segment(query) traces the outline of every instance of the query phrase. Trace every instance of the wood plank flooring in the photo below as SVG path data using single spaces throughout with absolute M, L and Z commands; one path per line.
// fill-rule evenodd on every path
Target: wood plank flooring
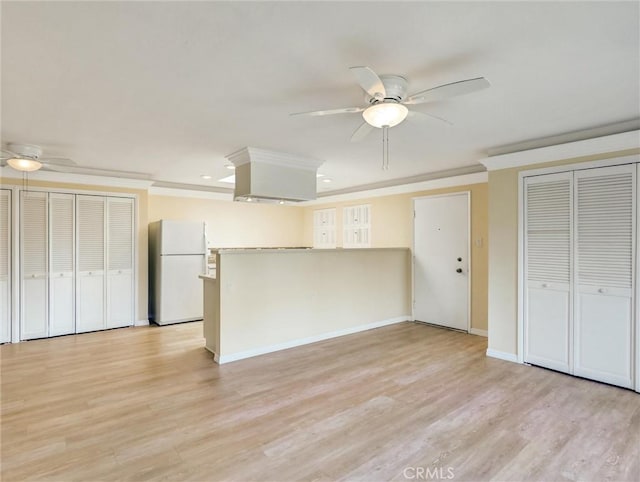
M 640 396 L 633 392 L 544 370 L 485 358 L 486 339 L 408 322 L 217 367 L 204 349 L 200 322 L 162 327 L 139 327 L 0 346 L 2 412 L 1 481 L 44 480 L 67 481 L 121 480 L 205 481 L 452 480 L 546 481 L 559 480 L 604 481 L 640 481 Z

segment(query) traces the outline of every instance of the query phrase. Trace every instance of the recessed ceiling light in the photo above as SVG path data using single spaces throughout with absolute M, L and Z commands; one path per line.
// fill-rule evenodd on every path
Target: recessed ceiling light
M 327 183 L 331 183 L 332 181 L 332 179 L 330 178 L 326 178 L 322 179 L 322 182 Z
M 280 200 L 279 203 L 280 205 L 284 205 L 285 203 L 285 201 L 284 200 Z
M 207 180 L 212 179 L 212 176 L 210 175 L 201 175 L 201 178 Z
M 236 166 L 232 164 L 226 164 L 225 167 L 230 170 L 235 170 Z
M 218 182 L 228 183 L 231 184 L 235 184 L 235 174 L 232 174 L 232 175 L 219 179 Z
M 319 173 L 317 173 L 316 177 L 319 178 L 323 177 L 326 175 Z

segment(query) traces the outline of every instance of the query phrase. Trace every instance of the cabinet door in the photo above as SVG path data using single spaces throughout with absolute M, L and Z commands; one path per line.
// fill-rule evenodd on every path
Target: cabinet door
M 107 328 L 130 326 L 134 325 L 134 292 L 133 279 L 134 239 L 133 235 L 134 223 L 134 206 L 133 199 L 119 198 L 107 198 L 107 296 L 106 300 L 107 312 Z
M 11 268 L 11 195 L 11 191 L 6 189 L 0 189 L 0 343 L 5 343 L 11 341 Z
M 525 349 L 524 360 L 529 363 L 569 373 L 571 369 L 571 329 L 572 307 L 571 284 L 572 218 L 572 173 L 562 173 L 534 177 L 525 179 L 525 250 Z
M 635 234 L 635 165 L 627 165 L 575 172 L 576 232 L 576 315 L 574 343 L 575 349 L 575 374 L 581 376 L 625 387 L 632 387 L 633 339 L 633 277 Z
M 105 198 L 100 196 L 78 195 L 76 199 L 77 227 L 76 239 L 77 259 L 76 316 L 76 333 L 105 329 Z
M 74 230 L 75 196 L 70 194 L 49 193 L 49 336 L 54 336 L 75 333 L 75 320 L 74 249 Z
M 21 241 L 21 317 L 21 340 L 48 337 L 48 310 L 47 255 L 48 249 L 47 236 L 47 193 L 41 192 L 22 191 L 21 196 L 21 217 L 20 221 L 21 229 L 20 235 Z

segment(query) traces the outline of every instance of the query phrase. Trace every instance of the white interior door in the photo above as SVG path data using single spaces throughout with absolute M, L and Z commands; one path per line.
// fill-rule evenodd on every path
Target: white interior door
M 76 323 L 76 333 L 99 330 L 106 328 L 105 317 L 105 198 L 100 196 L 78 195 L 76 199 L 77 224 L 76 243 L 77 254 Z
M 133 314 L 134 304 L 133 269 L 133 251 L 134 237 L 133 233 L 134 209 L 133 199 L 112 197 L 107 199 L 107 306 L 107 328 L 130 326 L 134 324 Z
M 595 169 L 575 172 L 576 232 L 575 238 L 577 292 L 576 299 L 574 371 L 577 375 L 625 387 L 632 387 L 634 341 L 633 336 L 633 280 L 635 237 L 636 184 L 635 164 Z
M 47 192 L 21 191 L 20 243 L 21 247 L 21 294 L 20 319 L 21 323 L 20 336 L 22 340 L 48 337 L 48 287 L 47 267 L 48 263 L 47 206 Z
M 532 177 L 525 180 L 525 250 L 525 351 L 524 358 L 526 362 L 569 373 L 571 369 L 571 358 L 570 354 L 572 305 L 571 288 L 572 210 L 572 172 Z
M 75 242 L 74 235 L 75 196 L 71 194 L 49 193 L 49 336 L 54 336 L 75 333 L 75 296 L 74 261 L 75 257 L 74 246 Z
M 11 190 L 5 189 L 0 189 L 0 343 L 11 342 L 11 300 L 12 296 L 11 287 L 11 229 L 12 225 L 11 210 Z
M 469 297 L 469 192 L 449 195 L 427 197 L 414 199 L 414 316 L 415 320 L 468 331 L 469 327 L 468 311 Z

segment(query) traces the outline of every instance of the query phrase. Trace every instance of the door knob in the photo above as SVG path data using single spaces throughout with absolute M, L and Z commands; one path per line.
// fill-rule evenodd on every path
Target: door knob
M 457 273 L 461 273 L 463 272 L 462 268 L 457 268 L 456 271 Z

